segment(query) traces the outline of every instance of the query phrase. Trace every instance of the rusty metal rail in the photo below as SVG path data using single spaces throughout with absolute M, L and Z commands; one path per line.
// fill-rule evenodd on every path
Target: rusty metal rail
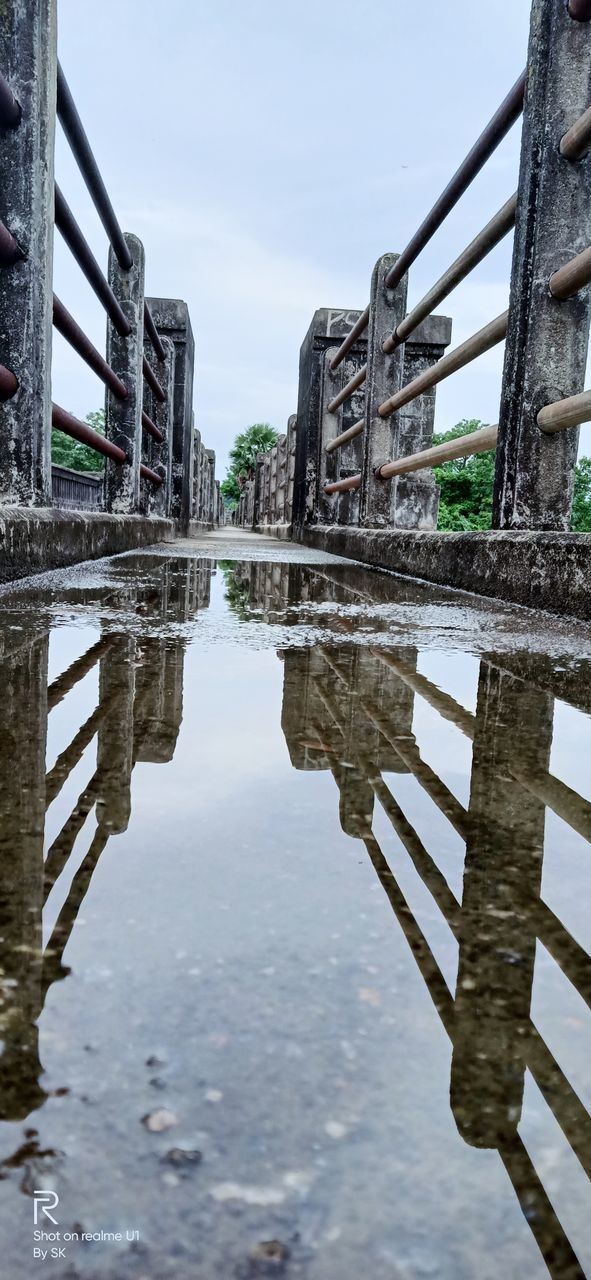
M 140 477 L 145 479 L 154 486 L 157 487 L 163 483 L 163 479 L 160 475 L 143 463 L 140 463 L 139 470 Z
M 5 225 L 0 220 L 0 267 L 10 267 L 25 259 L 25 255 L 23 251 L 15 238 Z
M 22 113 L 20 105 L 15 97 L 9 83 L 0 72 L 0 126 L 4 128 L 11 129 L 18 127 L 21 119 Z
M 12 398 L 18 390 L 19 384 L 15 374 L 3 365 L 0 365 L 0 402 L 5 402 Z
M 349 381 L 327 406 L 328 412 L 334 412 L 365 382 L 367 374 L 367 365 L 364 365 Z
M 117 398 L 122 400 L 127 398 L 128 391 L 125 385 L 77 323 L 59 298 L 54 293 L 53 300 L 53 323 L 56 328 L 85 362 L 110 389 Z
M 352 426 L 330 441 L 326 446 L 326 452 L 330 453 L 340 448 L 347 443 L 358 436 L 363 432 L 365 424 L 365 419 L 360 419 L 352 425 Z
M 77 659 L 48 686 L 48 711 L 53 710 L 63 699 L 96 664 L 108 651 L 111 647 L 113 640 L 109 637 L 103 637 Z
M 570 298 L 591 282 L 591 246 L 578 254 L 551 275 L 549 283 L 549 288 L 553 297 L 559 300 L 565 300 Z
M 132 258 L 119 223 L 62 68 L 58 61 L 57 82 L 57 115 L 108 238 L 122 270 L 131 270 Z M 144 322 L 146 331 L 160 361 L 165 361 L 165 352 L 154 324 L 148 305 L 144 302 Z M 0 112 L 2 104 L 0 93 Z
M 144 301 L 144 325 L 146 333 L 155 351 L 158 360 L 162 363 L 166 360 L 166 353 L 154 323 L 148 304 Z
M 508 312 L 505 311 L 451 352 L 388 399 L 379 405 L 377 412 L 381 418 L 387 417 L 480 356 L 504 340 L 507 332 Z
M 87 424 L 81 421 L 56 404 L 52 405 L 52 426 L 80 442 L 89 446 L 104 456 L 119 464 L 124 464 L 128 462 L 127 456 L 121 448 L 105 438 Z
M 145 411 L 142 411 L 142 425 L 145 431 L 155 439 L 158 443 L 162 443 L 165 437 L 162 432 Z
M 384 353 L 391 353 L 396 347 L 409 338 L 414 331 L 478 264 L 483 261 L 496 245 L 505 237 L 515 224 L 517 197 L 516 192 L 502 207 L 453 263 L 430 290 L 397 327 L 396 331 L 383 344 Z
M 562 137 L 560 144 L 560 154 L 565 158 L 571 161 L 577 161 L 587 154 L 591 146 L 591 107 L 589 107 Z
M 122 269 L 129 270 L 132 265 L 132 258 L 125 241 L 106 188 L 61 66 L 58 61 L 57 78 L 57 114 L 71 149 L 100 219 Z
M 124 314 L 88 243 L 57 184 L 55 184 L 55 223 L 86 278 L 105 309 L 118 333 L 123 337 L 130 336 L 131 327 Z
M 143 358 L 143 375 L 158 402 L 164 404 L 166 397 L 163 389 L 149 363 L 145 356 Z
M 527 73 L 523 72 L 466 157 L 386 277 L 386 287 L 394 288 L 428 243 L 521 114 L 523 108 L 526 78 Z M 366 307 L 350 334 L 344 340 L 330 365 L 332 371 L 337 368 L 360 335 L 365 331 L 369 322 L 369 307 Z

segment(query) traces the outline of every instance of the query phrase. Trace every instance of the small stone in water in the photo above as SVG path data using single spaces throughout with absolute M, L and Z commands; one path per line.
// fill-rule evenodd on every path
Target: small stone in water
M 278 1240 L 260 1241 L 250 1252 L 250 1260 L 256 1269 L 268 1273 L 282 1269 L 290 1255 L 289 1246 Z
M 336 1121 L 328 1121 L 325 1126 L 325 1131 L 329 1137 L 335 1140 L 343 1138 L 347 1132 L 346 1126 L 340 1122 Z
M 142 1117 L 142 1122 L 149 1131 L 154 1133 L 161 1132 L 175 1126 L 179 1123 L 176 1115 L 171 1111 L 165 1108 L 161 1108 Z
M 192 1150 L 188 1150 L 178 1147 L 174 1147 L 167 1152 L 162 1158 L 162 1162 L 171 1165 L 176 1168 L 183 1168 L 200 1163 L 202 1159 L 202 1152 L 196 1149 Z
M 217 1103 L 221 1101 L 223 1097 L 222 1091 L 215 1089 L 207 1089 L 205 1093 L 205 1097 L 206 1101 L 213 1103 Z

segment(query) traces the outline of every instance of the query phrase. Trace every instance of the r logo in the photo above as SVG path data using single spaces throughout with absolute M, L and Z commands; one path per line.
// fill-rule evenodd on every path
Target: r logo
M 59 1198 L 58 1194 L 52 1191 L 34 1190 L 34 1224 L 38 1225 L 38 1216 L 39 1210 L 56 1226 L 57 1222 L 50 1211 L 56 1208 L 59 1202 Z

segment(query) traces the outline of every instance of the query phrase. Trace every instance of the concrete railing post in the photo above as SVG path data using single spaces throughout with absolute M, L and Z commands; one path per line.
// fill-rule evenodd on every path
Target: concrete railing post
M 439 501 L 439 490 L 432 468 L 398 477 L 395 483 L 394 506 L 394 523 L 397 528 L 410 529 L 435 529 L 437 525 Z M 444 315 L 432 315 L 421 324 L 404 346 L 403 385 L 407 384 L 434 365 L 443 355 L 451 340 L 452 321 Z M 397 450 L 399 458 L 430 448 L 433 442 L 436 396 L 436 387 L 433 388 L 399 410 L 397 416 Z
M 49 505 L 51 500 L 51 467 L 50 460 L 54 165 L 57 61 L 56 18 L 57 0 L 7 0 L 2 6 L 0 26 L 0 65 L 22 110 L 19 124 L 3 130 L 0 158 L 0 218 L 17 243 L 12 264 L 0 267 L 0 361 L 14 372 L 19 388 L 11 399 L 0 405 L 0 502 L 21 505 Z
M 533 0 L 508 325 L 500 413 L 493 506 L 493 526 L 498 528 L 564 530 L 569 528 L 578 440 L 578 428 L 545 436 L 537 426 L 537 414 L 543 405 L 583 390 L 591 308 L 591 294 L 588 288 L 565 302 L 552 298 L 548 287 L 551 274 L 591 242 L 591 156 L 574 163 L 561 156 L 559 146 L 562 135 L 588 107 L 591 91 L 591 24 L 571 19 L 566 4 L 557 0 Z
M 192 520 L 199 522 L 201 518 L 200 509 L 201 462 L 201 454 L 202 450 L 201 441 L 201 435 L 199 430 L 195 429 L 194 433 L 193 456 L 194 460 L 193 467 L 193 486 L 192 509 Z
M 171 482 L 171 497 L 170 514 L 183 534 L 187 532 L 193 503 L 193 391 L 195 347 L 187 304 L 180 299 L 154 298 L 147 299 L 159 336 L 171 338 L 175 349 Z
M 487 663 L 481 663 L 472 764 L 466 854 L 459 934 L 459 960 L 454 1008 L 454 1033 L 451 1078 L 451 1107 L 463 1139 L 476 1147 L 497 1147 L 514 1135 L 520 1120 L 536 950 L 536 904 L 540 896 L 544 842 L 545 805 L 543 799 L 524 787 L 512 774 L 515 762 L 521 770 L 547 771 L 552 741 L 553 696 Z
M 214 450 L 207 449 L 206 453 L 208 469 L 208 494 L 206 520 L 208 525 L 213 528 L 215 519 L 215 502 L 216 498 L 215 479 L 215 468 L 216 456 Z
M 99 728 L 97 752 L 97 772 L 99 776 L 100 795 L 96 810 L 98 824 L 112 834 L 124 832 L 127 828 L 131 812 L 131 778 L 134 760 L 134 716 L 136 653 L 136 639 L 117 636 L 106 656 L 101 659 L 99 679 L 99 704 L 109 701 L 110 707 Z
M 142 432 L 144 457 L 150 467 L 162 478 L 162 484 L 158 488 L 146 483 L 145 488 L 148 495 L 147 509 L 151 513 L 165 518 L 170 515 L 171 497 L 173 412 L 174 382 L 174 346 L 170 339 L 165 337 L 161 339 L 166 355 L 165 361 L 156 363 L 153 358 L 150 342 L 144 341 L 144 351 L 147 359 L 151 363 L 165 395 L 164 401 L 160 401 L 148 391 L 150 406 L 149 415 L 165 437 L 162 442 L 155 441 L 146 431 Z
M 294 470 L 293 505 L 293 524 L 299 530 L 318 523 L 319 509 L 321 457 L 322 442 L 321 438 L 325 391 L 324 382 L 325 356 L 327 349 L 339 346 L 342 341 L 351 331 L 360 312 L 323 308 L 316 311 L 300 350 L 296 450 Z M 358 353 L 357 344 L 352 350 L 352 357 Z
M 121 268 L 113 250 L 109 250 L 109 283 L 131 328 L 129 336 L 123 337 L 117 332 L 110 318 L 107 319 L 107 361 L 125 385 L 128 393 L 125 400 L 119 400 L 108 387 L 105 394 L 105 426 L 107 439 L 125 451 L 128 461 L 126 466 L 107 461 L 105 487 L 107 511 L 119 514 L 135 514 L 139 509 L 140 485 L 139 471 L 142 447 L 143 375 L 142 368 L 144 344 L 143 316 L 144 308 L 144 271 L 145 259 L 143 245 L 135 235 L 125 234 L 124 238 L 132 258 L 132 266 L 128 271 Z
M 394 331 L 405 315 L 408 277 L 404 277 L 394 289 L 387 289 L 384 279 L 400 255 L 389 253 L 379 259 L 373 271 L 370 295 L 370 314 L 368 332 L 363 461 L 359 508 L 359 521 L 362 526 L 383 527 L 394 524 L 396 501 L 396 482 L 378 480 L 375 475 L 376 467 L 398 455 L 398 416 L 382 419 L 377 412 L 378 406 L 402 386 L 404 369 L 404 346 L 397 347 L 390 355 L 383 352 L 383 342 Z
M 297 415 L 293 414 L 288 418 L 287 441 L 287 464 L 285 521 L 290 527 L 293 519 L 293 500 L 295 465 L 296 441 Z

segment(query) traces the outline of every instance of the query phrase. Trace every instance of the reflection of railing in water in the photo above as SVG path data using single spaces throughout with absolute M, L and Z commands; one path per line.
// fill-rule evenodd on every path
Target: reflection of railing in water
M 38 631 L 31 643 L 3 656 L 0 666 L 0 720 L 3 747 L 0 757 L 0 972 L 0 1119 L 21 1120 L 44 1102 L 36 1025 L 51 985 L 68 974 L 63 955 L 102 853 L 111 835 L 126 831 L 131 812 L 131 776 L 137 762 L 164 763 L 172 759 L 181 723 L 185 638 L 150 632 L 149 620 L 183 622 L 208 605 L 212 562 L 143 557 L 140 584 L 123 583 L 123 600 L 140 618 L 137 636 L 108 631 L 51 684 L 47 683 L 49 635 Z M 47 772 L 45 767 L 48 716 L 99 663 L 98 704 Z M 45 814 L 96 737 L 96 766 L 70 814 L 44 856 Z M 67 871 L 79 837 L 94 809 L 97 824 L 87 851 L 71 879 L 46 948 L 42 944 L 43 917 L 50 894 Z
M 591 959 L 540 896 L 546 806 L 552 807 L 575 830 L 585 836 L 588 803 L 548 772 L 553 722 L 553 695 L 484 660 L 481 664 L 476 716 L 416 671 L 416 650 L 316 649 L 284 652 L 284 696 L 282 724 L 294 767 L 330 769 L 339 788 L 341 824 L 346 833 L 362 840 L 406 939 L 452 1045 L 451 1105 L 459 1132 L 470 1145 L 497 1149 L 549 1271 L 558 1280 L 585 1275 L 518 1132 L 527 1067 L 586 1175 L 591 1179 L 591 1117 L 530 1018 L 536 939 L 540 940 L 591 1008 Z M 459 964 L 455 998 L 373 832 L 373 808 L 376 797 L 458 944 Z M 382 777 L 383 772 L 410 772 L 466 843 L 464 886 L 461 904 Z M 474 741 L 469 810 L 465 809 L 421 757 L 412 732 L 414 697 L 418 694 Z

